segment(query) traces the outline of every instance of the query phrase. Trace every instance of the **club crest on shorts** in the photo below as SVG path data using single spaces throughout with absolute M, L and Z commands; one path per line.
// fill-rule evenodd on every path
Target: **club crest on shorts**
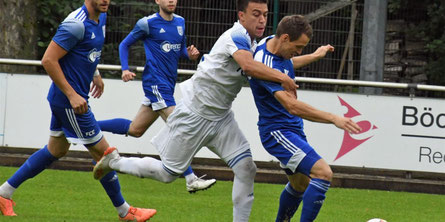
M 182 36 L 183 36 L 183 30 L 182 26 L 177 26 L 177 30 L 179 35 Z

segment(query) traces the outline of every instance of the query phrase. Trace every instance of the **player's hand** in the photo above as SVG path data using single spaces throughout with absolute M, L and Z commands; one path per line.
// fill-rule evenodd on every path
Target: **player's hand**
M 284 89 L 285 91 L 290 93 L 290 94 L 296 98 L 297 98 L 297 91 L 296 91 L 299 86 L 294 82 L 294 80 L 289 77 L 288 79 L 287 77 L 285 81 L 281 83 L 281 85 Z
M 194 61 L 197 60 L 200 54 L 200 53 L 197 48 L 193 45 L 192 45 L 188 47 L 187 46 L 187 50 L 189 58 L 189 59 Z
M 128 70 L 123 70 L 122 72 L 122 76 L 121 76 L 123 81 L 126 82 L 131 81 L 129 80 L 133 80 L 136 75 L 136 74 Z
M 87 112 L 88 110 L 88 105 L 85 99 L 76 93 L 76 94 L 70 97 L 69 98 L 70 103 L 76 114 L 83 114 Z
M 90 91 L 92 97 L 95 98 L 100 98 L 103 93 L 104 89 L 104 83 L 100 75 L 98 75 L 93 77 L 92 85 Z
M 339 128 L 345 130 L 350 133 L 354 133 L 354 134 L 358 133 L 362 130 L 358 124 L 353 121 L 349 118 L 339 116 L 335 116 L 333 123 Z
M 320 59 L 326 56 L 327 52 L 332 52 L 334 51 L 334 47 L 329 44 L 327 45 L 321 46 L 318 48 L 317 49 L 313 54 L 317 59 Z

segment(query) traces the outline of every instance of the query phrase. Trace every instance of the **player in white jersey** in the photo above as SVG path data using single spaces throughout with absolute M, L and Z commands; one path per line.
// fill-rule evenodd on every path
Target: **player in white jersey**
M 238 0 L 237 5 L 239 21 L 219 38 L 210 52 L 202 58 L 197 71 L 191 79 L 181 85 L 184 97 L 183 101 L 178 103 L 174 111 L 168 118 L 166 127 L 153 139 L 153 143 L 160 152 L 161 161 L 151 158 L 124 158 L 119 156 L 116 149 L 108 149 L 103 158 L 99 161 L 94 170 L 95 177 L 99 178 L 113 169 L 133 175 L 155 179 L 164 182 L 171 182 L 187 169 L 194 155 L 199 151 L 201 147 L 206 146 L 224 160 L 233 171 L 235 176 L 232 194 L 233 206 L 233 221 L 248 221 L 254 197 L 253 188 L 256 166 L 252 158 L 249 144 L 237 124 L 230 109 L 233 101 L 247 79 L 246 74 L 257 78 L 281 83 L 285 89 L 295 96 L 296 84 L 286 75 L 254 60 L 253 55 L 256 45 L 255 39 L 263 36 L 267 18 L 267 0 Z

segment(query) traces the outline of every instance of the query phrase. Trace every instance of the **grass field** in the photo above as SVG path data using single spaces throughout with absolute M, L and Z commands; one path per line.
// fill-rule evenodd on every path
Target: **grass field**
M 47 170 L 36 177 L 22 184 L 13 197 L 17 205 L 14 211 L 20 216 L 16 217 L 6 217 L 0 216 L 0 221 L 27 221 L 38 222 L 61 221 L 69 222 L 90 221 L 118 221 L 116 212 L 98 181 L 93 180 L 91 172 Z M 149 221 L 176 222 L 199 222 L 203 221 L 220 222 L 230 222 L 232 218 L 231 190 L 232 182 L 228 181 L 218 181 L 216 185 L 208 190 L 191 195 L 185 189 L 185 181 L 181 178 L 170 184 L 165 184 L 147 179 L 143 179 L 121 174 L 119 176 L 124 196 L 129 203 L 135 206 L 154 208 L 158 210 L 157 215 Z M 425 221 L 432 222 L 445 221 L 445 195 L 437 195 L 395 192 L 331 188 L 327 194 L 327 199 L 316 221 L 325 222 L 364 222 L 371 218 L 380 217 L 392 222 L 402 221 L 413 222 Z M 250 220 L 255 222 L 274 221 L 277 210 L 279 196 L 283 188 L 283 185 L 255 183 L 255 199 Z M 0 183 L 2 183 L 14 173 L 17 168 L 9 167 L 0 167 Z M 293 221 L 298 221 L 300 209 Z

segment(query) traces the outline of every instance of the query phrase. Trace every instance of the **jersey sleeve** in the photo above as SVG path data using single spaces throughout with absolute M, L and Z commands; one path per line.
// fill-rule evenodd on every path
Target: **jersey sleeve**
M 259 85 L 260 85 L 266 89 L 269 93 L 273 95 L 276 91 L 284 91 L 284 89 L 281 85 L 280 83 L 267 81 L 258 79 L 255 79 Z M 283 71 L 276 69 L 277 70 L 281 72 Z
M 121 69 L 123 70 L 127 70 L 129 69 L 128 64 L 128 60 L 129 50 L 131 46 L 132 45 L 139 40 L 144 38 L 148 36 L 149 34 L 149 29 L 148 22 L 147 18 L 143 18 L 138 21 L 133 29 L 120 44 L 119 47 L 119 56 L 121 64 Z
M 251 42 L 250 37 L 246 34 L 244 30 L 240 29 L 240 30 L 233 31 L 230 35 L 230 40 L 232 41 L 228 41 L 227 46 L 228 52 L 229 50 L 230 55 L 233 55 L 236 51 L 241 50 L 245 50 L 250 51 L 251 49 Z
M 83 39 L 85 31 L 85 27 L 83 23 L 83 22 L 80 21 L 75 19 L 68 19 L 61 23 L 61 24 L 52 40 L 58 44 L 61 47 L 67 51 L 69 51 L 79 42 Z

